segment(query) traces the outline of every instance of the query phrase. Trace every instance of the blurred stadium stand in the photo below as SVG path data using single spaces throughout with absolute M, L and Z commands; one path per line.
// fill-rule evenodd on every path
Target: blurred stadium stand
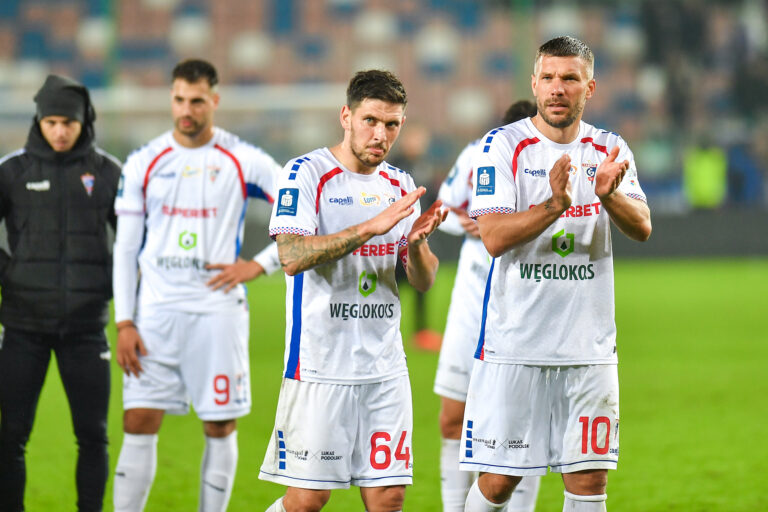
M 48 72 L 68 74 L 93 89 L 100 144 L 121 158 L 153 136 L 169 128 L 168 85 L 170 68 L 181 58 L 198 56 L 216 63 L 222 78 L 222 105 L 216 123 L 261 146 L 281 160 L 336 141 L 341 133 L 336 121 L 347 80 L 355 70 L 374 67 L 390 68 L 403 79 L 409 94 L 408 119 L 429 129 L 431 136 L 426 158 L 414 173 L 420 183 L 439 183 L 464 143 L 487 131 L 511 100 L 530 96 L 530 77 L 533 54 L 540 43 L 555 35 L 570 34 L 584 39 L 596 53 L 597 93 L 587 106 L 585 120 L 621 134 L 633 148 L 643 184 L 655 215 L 685 214 L 697 210 L 684 193 L 683 166 L 686 156 L 713 144 L 727 156 L 726 195 L 713 209 L 768 209 L 768 10 L 765 0 L 696 1 L 692 0 L 591 1 L 471 0 L 1 0 L 0 5 L 0 152 L 7 153 L 23 145 L 33 109 L 32 96 Z

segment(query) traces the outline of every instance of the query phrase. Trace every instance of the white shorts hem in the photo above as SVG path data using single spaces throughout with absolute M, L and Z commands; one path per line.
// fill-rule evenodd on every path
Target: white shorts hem
M 358 487 L 379 487 L 403 485 L 412 485 L 413 476 L 405 475 L 398 476 L 387 476 L 375 478 L 370 478 L 352 479 L 351 484 Z
M 240 409 L 223 411 L 221 412 L 197 412 L 197 416 L 204 421 L 224 421 L 239 418 L 245 416 L 251 412 L 251 408 L 249 407 Z
M 278 475 L 260 470 L 258 477 L 261 480 L 268 481 L 289 487 L 317 490 L 350 489 L 350 481 L 344 481 L 324 480 L 293 477 L 286 475 Z
M 434 393 L 440 396 L 447 398 L 465 403 L 467 399 L 467 395 L 466 391 L 462 393 L 437 384 L 436 383 L 433 389 Z
M 175 415 L 184 415 L 188 414 L 190 409 L 189 405 L 181 405 L 177 402 L 161 401 L 154 401 L 144 399 L 146 400 L 136 400 L 124 401 L 123 408 L 126 410 L 141 408 L 163 410 L 166 414 Z
M 618 461 L 614 460 L 591 460 L 587 461 L 584 461 L 552 465 L 550 467 L 552 472 L 561 473 L 571 473 L 585 470 L 600 469 L 616 470 Z
M 460 462 L 459 466 L 461 471 L 479 472 L 517 476 L 542 476 L 547 474 L 547 466 L 516 467 L 490 464 L 479 462 Z

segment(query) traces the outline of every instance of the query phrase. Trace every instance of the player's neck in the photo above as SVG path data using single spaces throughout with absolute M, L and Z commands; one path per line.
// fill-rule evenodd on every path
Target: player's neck
M 182 133 L 175 129 L 173 130 L 172 134 L 175 141 L 183 147 L 194 149 L 195 148 L 201 147 L 208 143 L 213 138 L 214 134 L 213 126 L 210 126 L 209 128 L 198 133 L 193 136 L 189 136 Z
M 343 142 L 342 142 L 328 149 L 338 161 L 347 169 L 352 172 L 365 175 L 370 175 L 375 171 L 376 167 L 370 167 L 365 165 L 355 156 L 350 147 Z
M 530 119 L 535 127 L 546 137 L 552 141 L 559 144 L 568 144 L 574 141 L 578 136 L 580 128 L 580 118 L 576 120 L 567 127 L 559 128 L 554 127 L 547 123 L 539 114 Z

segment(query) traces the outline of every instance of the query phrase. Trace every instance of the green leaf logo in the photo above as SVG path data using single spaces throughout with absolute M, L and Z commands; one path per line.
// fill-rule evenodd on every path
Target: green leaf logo
M 184 230 L 179 236 L 178 242 L 180 247 L 185 250 L 189 250 L 193 248 L 197 245 L 197 234 Z
M 367 297 L 375 291 L 377 282 L 377 275 L 374 273 L 370 273 L 370 274 L 363 270 L 359 277 L 359 291 L 363 297 Z
M 574 251 L 574 233 L 565 233 L 565 230 L 561 230 L 552 237 L 552 250 L 563 258 Z

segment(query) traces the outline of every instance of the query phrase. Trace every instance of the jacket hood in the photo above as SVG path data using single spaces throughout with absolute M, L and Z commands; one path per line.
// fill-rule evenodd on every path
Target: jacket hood
M 43 85 L 34 97 L 38 109 L 31 125 L 25 148 L 28 152 L 46 160 L 65 161 L 81 157 L 92 148 L 95 136 L 93 124 L 96 116 L 86 87 L 71 79 L 56 75 L 49 75 Z M 82 125 L 82 130 L 78 140 L 70 151 L 57 154 L 45 139 L 40 129 L 39 120 L 48 115 L 62 115 L 80 121 Z

